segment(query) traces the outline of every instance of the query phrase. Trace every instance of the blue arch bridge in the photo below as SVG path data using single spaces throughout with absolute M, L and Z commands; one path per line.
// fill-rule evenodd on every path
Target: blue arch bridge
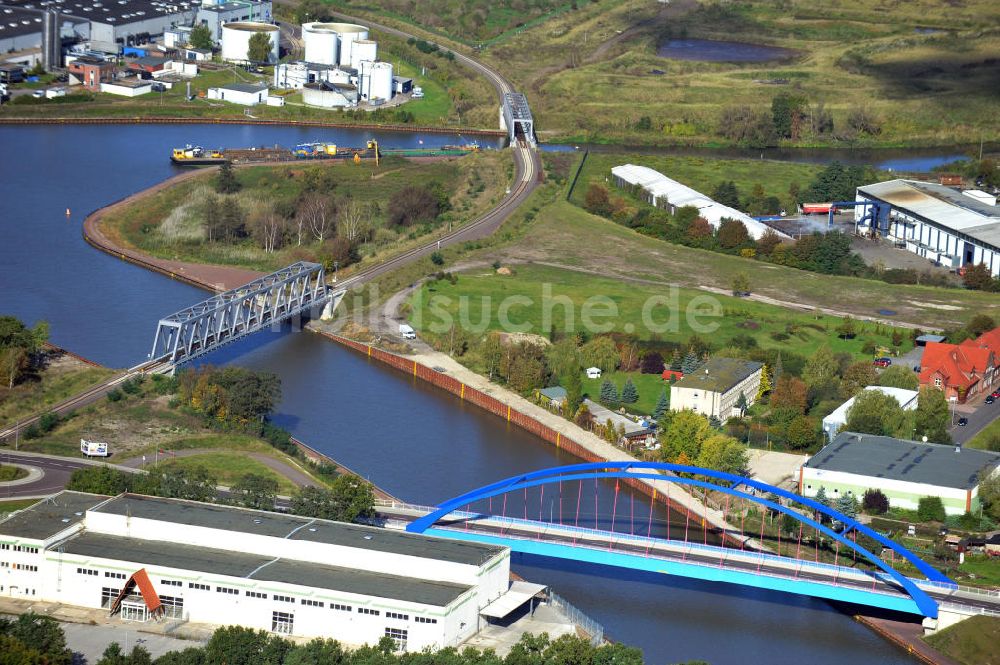
M 414 533 L 507 546 L 514 552 L 773 590 L 918 615 L 937 620 L 940 609 L 953 608 L 961 614 L 1000 613 L 1000 597 L 960 587 L 908 549 L 854 519 L 813 500 L 749 478 L 692 466 L 637 461 L 576 464 L 546 469 L 511 477 L 466 493 L 430 508 L 395 503 L 379 506 L 378 511 L 387 524 Z M 693 519 L 676 486 L 672 499 L 669 488 L 674 484 L 703 489 L 722 497 L 724 524 L 731 525 L 710 535 L 699 516 Z M 619 482 L 629 480 L 666 481 L 666 491 L 653 490 L 648 519 L 635 524 L 633 506 L 618 515 Z M 610 479 L 616 481 L 610 519 L 587 516 L 594 528 L 580 522 L 581 502 L 588 503 L 591 490 L 596 500 L 598 483 Z M 671 530 L 670 519 L 654 528 L 653 506 L 658 494 L 678 524 Z M 775 538 L 764 533 L 765 516 L 790 516 Z M 760 526 L 744 533 L 748 505 L 759 506 Z M 551 507 L 558 501 L 558 515 Z M 915 576 L 898 571 L 896 565 Z

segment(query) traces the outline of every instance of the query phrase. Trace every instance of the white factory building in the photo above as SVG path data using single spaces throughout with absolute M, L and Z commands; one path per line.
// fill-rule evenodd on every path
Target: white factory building
M 648 167 L 630 164 L 612 167 L 612 177 L 617 187 L 637 187 L 642 190 L 645 200 L 652 205 L 668 210 L 673 214 L 678 208 L 690 206 L 696 208 L 700 216 L 717 229 L 724 218 L 742 221 L 751 237 L 758 240 L 770 227 L 735 209 L 718 203 L 709 197 L 666 176 Z M 789 237 L 781 232 L 776 231 L 780 237 Z
M 545 587 L 509 582 L 510 552 L 507 548 L 441 539 L 393 530 L 203 503 L 126 494 L 111 497 L 64 491 L 0 522 L 0 596 L 100 609 L 130 621 L 155 621 L 165 617 L 210 624 L 231 623 L 293 636 L 333 638 L 350 645 L 373 644 L 388 635 L 408 652 L 457 646 L 477 632 L 497 607 L 520 607 Z
M 887 227 L 886 237 L 914 253 L 947 267 L 955 268 L 982 263 L 989 268 L 993 276 L 1000 276 L 1000 209 L 996 205 L 996 197 L 977 190 L 960 191 L 936 184 L 902 179 L 897 179 L 857 188 L 856 201 L 874 201 L 885 206 L 880 213 L 881 223 Z M 856 221 L 861 221 L 866 212 L 860 205 L 855 211 Z

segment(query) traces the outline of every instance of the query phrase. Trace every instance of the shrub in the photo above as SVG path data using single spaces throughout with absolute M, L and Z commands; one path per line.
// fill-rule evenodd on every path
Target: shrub
M 880 489 L 871 488 L 865 491 L 862 500 L 862 505 L 864 512 L 877 515 L 882 515 L 889 511 L 889 499 Z
M 119 389 L 115 388 L 107 393 L 107 398 L 109 402 L 117 402 L 121 400 L 124 395 Z
M 433 252 L 430 256 L 432 263 L 438 266 L 443 265 L 445 261 L 443 255 L 439 252 Z
M 141 390 L 143 379 L 140 375 L 126 380 L 120 384 L 120 387 L 123 392 L 129 394 L 138 394 Z
M 926 522 L 931 521 L 943 522 L 946 517 L 944 506 L 940 497 L 923 497 L 919 500 L 918 507 L 918 518 L 922 521 Z
M 57 427 L 61 421 L 61 418 L 55 412 L 46 412 L 39 417 L 38 426 L 41 433 L 48 433 Z

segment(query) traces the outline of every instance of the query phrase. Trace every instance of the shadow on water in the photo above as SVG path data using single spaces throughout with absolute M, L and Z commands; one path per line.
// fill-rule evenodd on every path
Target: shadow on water
M 787 60 L 797 57 L 800 53 L 792 49 L 751 43 L 702 39 L 669 39 L 658 48 L 657 53 L 659 57 L 676 60 L 710 62 L 758 63 Z

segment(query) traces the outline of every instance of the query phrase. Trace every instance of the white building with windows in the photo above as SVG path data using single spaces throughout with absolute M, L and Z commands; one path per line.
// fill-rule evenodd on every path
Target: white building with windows
M 691 410 L 708 417 L 716 417 L 723 421 L 731 417 L 740 417 L 740 395 L 744 398 L 747 407 L 754 405 L 759 390 L 763 369 L 762 363 L 730 358 L 713 358 L 697 369 L 670 386 L 670 409 L 674 411 Z
M 969 265 L 985 264 L 993 276 L 1000 276 L 1000 208 L 996 207 L 994 198 L 974 190 L 962 192 L 938 184 L 900 179 L 858 187 L 856 198 L 859 202 L 869 200 L 886 205 L 880 214 L 881 224 L 887 226 L 886 237 L 918 255 L 944 266 L 957 269 Z M 856 220 L 860 222 L 867 211 L 859 205 L 855 211 Z
M 458 645 L 476 633 L 499 599 L 504 606 L 519 596 L 509 583 L 510 552 L 507 548 L 447 540 L 392 530 L 197 502 L 126 494 L 112 497 L 64 491 L 0 522 L 0 595 L 106 610 L 128 621 L 149 621 L 169 617 L 210 624 L 231 623 L 295 636 L 332 638 L 350 645 L 373 644 L 386 635 L 410 652 Z

